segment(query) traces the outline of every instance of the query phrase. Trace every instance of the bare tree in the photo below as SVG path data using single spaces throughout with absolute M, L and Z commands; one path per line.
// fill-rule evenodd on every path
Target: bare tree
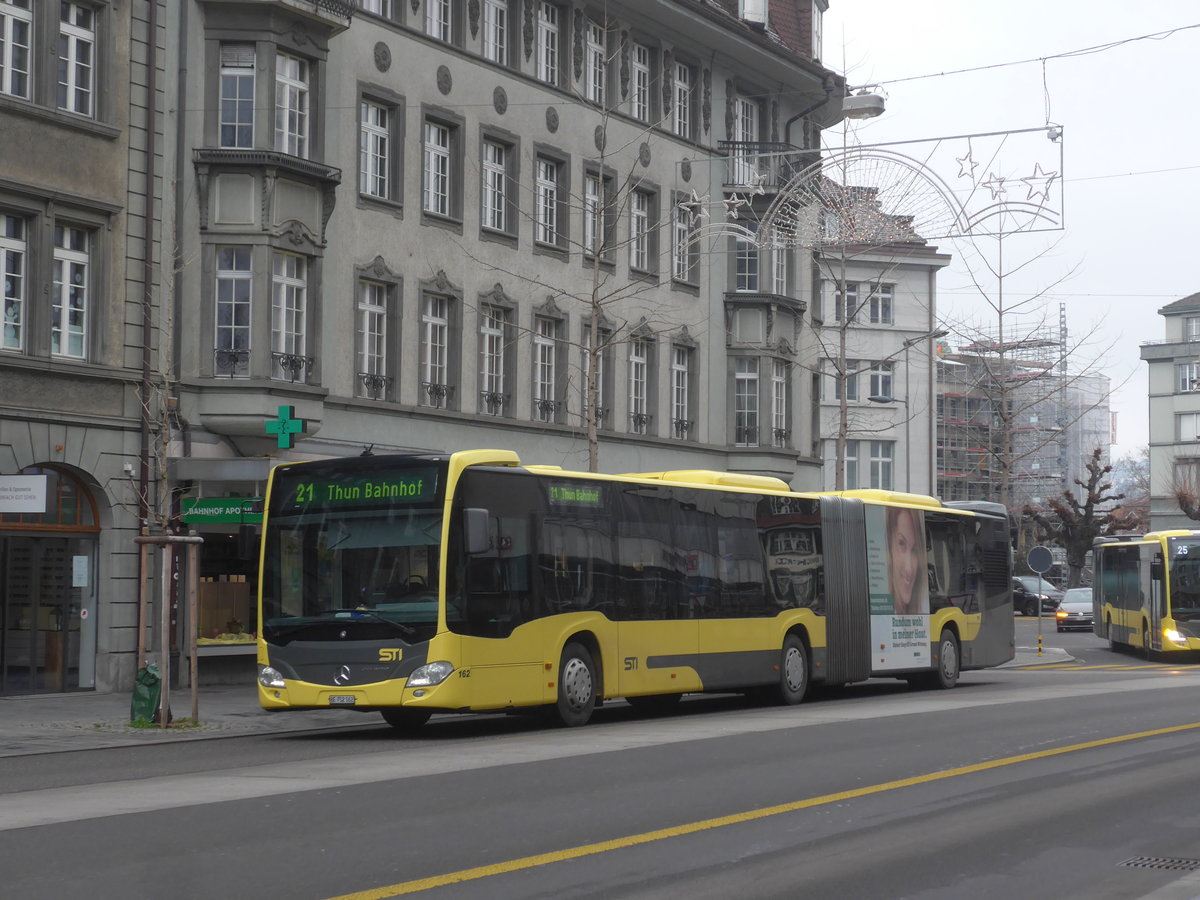
M 1112 493 L 1113 486 L 1108 477 L 1113 466 L 1104 463 L 1102 448 L 1095 448 L 1085 466 L 1087 479 L 1075 479 L 1075 484 L 1081 489 L 1078 493 L 1069 489 L 1049 500 L 1050 516 L 1028 505 L 1023 512 L 1035 525 L 1041 538 L 1065 549 L 1068 570 L 1067 589 L 1080 585 L 1087 553 L 1092 549 L 1094 539 L 1120 528 L 1111 508 L 1105 509 L 1106 505 L 1124 499 L 1124 494 Z

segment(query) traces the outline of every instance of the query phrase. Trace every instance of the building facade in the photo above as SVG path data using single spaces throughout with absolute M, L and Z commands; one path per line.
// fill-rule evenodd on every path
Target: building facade
M 1183 514 L 1175 493 L 1181 489 L 1194 492 L 1200 489 L 1200 294 L 1194 294 L 1169 304 L 1158 310 L 1164 321 L 1164 339 L 1141 344 L 1141 357 L 1148 365 L 1149 397 L 1150 527 L 1154 530 L 1196 527 L 1196 522 Z
M 63 3 L 0 0 L 11 48 L 58 47 L 0 72 L 0 131 L 44 152 L 0 165 L 0 252 L 5 253 L 5 343 L 0 354 L 0 474 L 46 476 L 47 513 L 3 513 L 5 599 L 0 692 L 127 687 L 137 667 L 137 598 L 160 559 L 139 567 L 135 533 L 182 524 L 201 532 L 201 676 L 227 663 L 243 678 L 252 660 L 254 561 L 249 538 L 270 466 L 281 460 L 494 446 L 515 449 L 526 461 L 616 471 L 711 468 L 779 475 L 800 488 L 821 485 L 812 379 L 802 362 L 814 353 L 812 269 L 800 250 L 760 251 L 727 226 L 730 209 L 763 210 L 838 117 L 845 83 L 819 61 L 821 0 L 564 2 L 541 0 L 205 0 Z

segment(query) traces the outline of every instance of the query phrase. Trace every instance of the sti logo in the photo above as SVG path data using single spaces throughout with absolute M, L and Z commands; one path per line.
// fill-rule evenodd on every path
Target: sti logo
M 382 648 L 379 652 L 379 660 L 382 662 L 399 662 L 402 658 L 402 649 L 398 648 Z

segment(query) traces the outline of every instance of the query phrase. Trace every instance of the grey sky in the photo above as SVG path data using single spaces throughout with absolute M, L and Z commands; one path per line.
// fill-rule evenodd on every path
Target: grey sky
M 1063 303 L 1073 343 L 1091 334 L 1080 354 L 1092 357 L 1113 381 L 1117 428 L 1114 458 L 1147 444 L 1147 382 L 1138 344 L 1164 337 L 1159 307 L 1200 290 L 1200 256 L 1196 249 L 1195 207 L 1200 197 L 1200 124 L 1193 97 L 1194 61 L 1200 58 L 1200 6 L 1193 0 L 1147 0 L 1135 5 L 1114 0 L 1014 0 L 1002 5 L 974 0 L 832 0 L 824 28 L 824 64 L 846 73 L 850 85 L 883 83 L 888 112 L 854 127 L 847 141 L 868 144 L 1034 128 L 1053 122 L 1063 127 L 1062 200 L 1064 230 L 1005 239 L 1004 258 L 1022 269 L 1005 278 L 1004 295 L 1013 302 L 1049 288 L 1043 308 L 1055 327 Z M 939 277 L 939 315 L 962 323 L 995 324 L 963 264 L 971 250 L 948 239 L 935 242 L 959 259 Z M 937 164 L 940 176 L 950 182 L 957 173 Z M 842 141 L 841 129 L 828 134 L 827 143 Z M 1116 46 L 1080 54 L 1073 52 L 1118 42 Z M 1131 39 L 1179 28 L 1157 39 Z

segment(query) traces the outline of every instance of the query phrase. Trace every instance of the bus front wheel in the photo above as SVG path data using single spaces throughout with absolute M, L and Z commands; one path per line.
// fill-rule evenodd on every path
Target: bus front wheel
M 559 670 L 558 697 L 556 707 L 558 717 L 562 724 L 571 727 L 584 725 L 588 722 L 595 706 L 596 694 L 596 675 L 592 656 L 586 648 L 577 643 L 570 643 L 563 649 Z
M 386 723 L 401 732 L 414 730 L 425 724 L 431 716 L 431 712 L 427 710 L 411 708 L 398 707 L 381 710 L 381 714 Z
M 807 656 L 803 642 L 794 634 L 789 634 L 785 639 L 781 653 L 778 692 L 779 700 L 786 705 L 799 704 L 804 698 L 809 683 L 809 670 Z

